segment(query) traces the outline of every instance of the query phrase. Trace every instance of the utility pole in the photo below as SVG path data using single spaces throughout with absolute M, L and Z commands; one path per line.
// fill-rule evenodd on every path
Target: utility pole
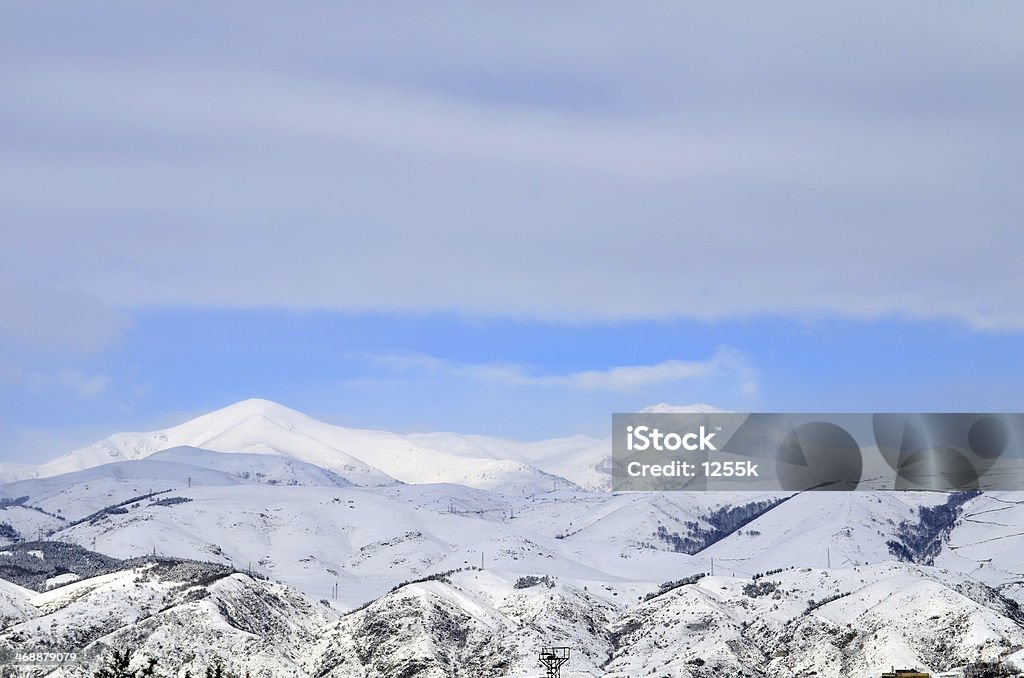
M 714 561 L 713 557 L 711 557 L 710 566 L 710 575 L 714 577 Z
M 481 551 L 481 564 L 480 569 L 483 570 L 484 568 L 484 553 L 485 552 Z
M 830 553 L 830 549 L 828 548 L 826 549 L 827 559 L 827 569 L 831 569 Z

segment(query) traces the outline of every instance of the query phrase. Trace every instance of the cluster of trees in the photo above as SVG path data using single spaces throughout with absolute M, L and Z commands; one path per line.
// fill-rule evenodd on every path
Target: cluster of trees
M 964 678 L 993 678 L 1018 677 L 1022 674 L 1016 667 L 1011 664 L 1004 662 L 990 662 L 982 661 L 966 665 L 964 669 Z
M 694 584 L 706 575 L 705 573 L 697 573 L 678 580 L 673 580 L 662 583 L 657 591 L 649 593 L 643 597 L 645 601 L 649 600 L 682 586 L 687 585 Z
M 839 593 L 825 598 L 819 601 L 812 599 L 810 600 L 804 613 L 807 614 L 816 609 L 834 601 L 850 595 L 853 592 L 847 592 L 843 593 Z
M 20 541 L 4 548 L 6 556 L 0 560 L 0 577 L 29 589 L 40 591 L 45 590 L 45 583 L 48 578 L 67 573 L 73 573 L 85 578 L 108 573 L 117 569 L 121 561 L 92 552 L 76 544 L 50 541 Z
M 773 581 L 766 581 L 762 582 L 755 582 L 744 585 L 743 590 L 744 595 L 753 598 L 770 595 L 778 590 L 778 583 Z
M 73 573 L 84 579 L 149 564 L 154 566 L 147 572 L 150 577 L 160 576 L 171 581 L 189 582 L 194 584 L 205 585 L 236 572 L 231 566 L 166 556 L 145 556 L 122 560 L 94 552 L 74 543 L 53 541 L 21 541 L 3 548 L 6 557 L 0 558 L 0 577 L 29 589 L 43 592 L 47 579 L 62 574 Z M 266 578 L 252 572 L 254 578 Z
M 541 576 L 527 575 L 518 578 L 514 585 L 514 589 L 521 589 L 530 588 L 542 584 L 550 588 L 554 587 L 555 583 L 553 578 L 547 575 Z
M 113 650 L 106 660 L 93 674 L 93 678 L 160 678 L 164 675 L 159 671 L 160 665 L 159 659 L 153 657 L 139 661 L 135 661 L 135 653 L 133 649 L 128 648 L 123 650 Z M 225 669 L 222 659 L 216 658 L 206 668 L 201 678 L 249 678 L 248 672 L 242 677 Z M 194 678 L 191 669 L 184 674 L 185 678 Z
M 918 522 L 903 521 L 899 524 L 897 539 L 886 541 L 891 554 L 901 561 L 933 566 L 935 557 L 939 555 L 943 544 L 956 524 L 963 510 L 963 505 L 972 498 L 981 495 L 980 491 L 953 492 L 944 504 L 932 507 L 922 507 L 918 509 Z
M 752 580 L 756 581 L 761 578 L 767 576 L 771 576 L 783 572 L 784 568 L 779 568 L 775 569 L 769 570 L 763 573 L 756 573 L 752 576 Z
M 700 521 L 686 521 L 684 525 L 688 533 L 684 537 L 677 532 L 669 533 L 665 526 L 659 526 L 654 536 L 670 545 L 674 551 L 694 555 L 741 528 L 759 516 L 787 499 L 785 498 L 773 499 L 751 502 L 738 506 L 724 505 L 699 519 L 711 527 L 702 527 Z
M 392 593 L 408 585 L 430 581 L 440 581 L 450 585 L 450 575 L 464 571 L 474 571 L 482 569 L 473 565 L 468 567 L 462 567 L 440 572 L 434 573 L 418 578 L 401 582 L 390 589 Z M 350 615 L 365 609 L 375 601 L 370 600 L 346 613 L 346 615 Z M 320 601 L 325 602 L 326 598 Z
M 168 489 L 147 493 L 147 494 L 135 496 L 99 510 L 80 519 L 70 522 L 67 527 L 71 527 L 84 523 L 94 524 L 111 514 L 123 514 L 128 512 L 128 505 L 136 504 L 146 499 L 150 499 L 157 495 L 164 494 L 172 490 Z
M 430 581 L 440 581 L 444 583 L 450 583 L 450 575 L 469 569 L 470 571 L 480 569 L 474 566 L 467 568 L 457 568 L 445 571 L 429 574 L 419 578 L 401 582 L 391 588 L 391 593 L 405 586 L 412 584 Z
M 62 521 L 66 521 L 64 517 L 50 512 L 38 506 L 30 505 L 26 503 L 30 497 L 26 495 L 18 497 L 0 497 L 0 509 L 15 507 L 21 507 L 33 510 Z
M 160 499 L 152 502 L 152 506 L 171 506 L 184 503 L 192 502 L 194 500 L 187 497 L 177 496 Z

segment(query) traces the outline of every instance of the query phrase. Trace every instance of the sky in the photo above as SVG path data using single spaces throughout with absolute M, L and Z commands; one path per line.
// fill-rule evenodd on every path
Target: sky
M 0 3 L 0 18 L 0 460 L 41 462 L 116 431 L 156 429 L 247 397 L 266 397 L 335 423 L 404 431 L 451 430 L 528 439 L 577 433 L 607 435 L 611 413 L 658 403 L 705 403 L 742 411 L 1024 411 L 1024 275 L 1021 268 L 1024 158 L 1024 7 L 1017 3 L 628 3 L 299 3 Z

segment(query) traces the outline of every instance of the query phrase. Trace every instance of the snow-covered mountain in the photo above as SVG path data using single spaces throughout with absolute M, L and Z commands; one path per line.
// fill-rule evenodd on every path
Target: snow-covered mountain
M 0 648 L 69 647 L 96 651 L 95 662 L 112 647 L 131 647 L 195 675 L 218 656 L 254 676 L 539 676 L 535 654 L 542 645 L 570 645 L 575 653 L 563 676 L 873 675 L 896 664 L 945 671 L 982 659 L 1023 660 L 1024 500 L 1014 493 L 861 492 L 841 493 L 613 493 L 586 489 L 599 485 L 607 442 L 581 437 L 526 444 L 448 433 L 401 435 L 334 427 L 265 401 L 247 401 L 162 432 L 114 436 L 34 471 L 31 476 L 0 488 Z M 87 676 L 92 662 L 48 673 L 41 668 L 27 675 Z
M 254 578 L 244 574 L 212 570 L 199 565 L 153 562 L 81 580 L 42 593 L 0 589 L 0 599 L 18 608 L 0 635 L 0 645 L 10 654 L 17 652 L 78 652 L 84 660 L 68 664 L 54 671 L 52 666 L 23 666 L 21 676 L 92 676 L 92 668 L 103 662 L 113 649 L 132 648 L 141 657 L 158 657 L 176 670 L 191 669 L 194 676 L 221 660 L 230 669 L 254 670 L 253 675 L 303 676 L 319 632 L 338 616 L 328 608 L 283 585 Z
M 87 659 L 58 669 L 30 668 L 20 675 L 87 676 L 115 648 L 133 647 L 140 658 L 156 657 L 167 675 L 201 671 L 219 660 L 230 670 L 257 676 L 328 676 L 332 678 L 408 677 L 538 676 L 538 649 L 556 643 L 572 648 L 571 661 L 563 675 L 620 678 L 639 675 L 698 677 L 726 675 L 759 677 L 813 675 L 829 678 L 877 675 L 897 664 L 939 674 L 980 661 L 1019 661 L 1024 658 L 1023 616 L 1016 602 L 965 575 L 933 568 L 892 562 L 838 569 L 793 568 L 752 579 L 710 575 L 675 583 L 641 601 L 614 598 L 600 587 L 579 586 L 556 577 L 511 577 L 500 572 L 470 568 L 403 585 L 344 617 L 287 587 L 245 574 L 213 570 L 198 564 L 153 561 L 71 583 L 40 593 L 7 584 L 0 586 L 0 605 L 7 623 L 0 635 L 0 652 L 75 650 Z
M 711 405 L 705 404 L 673 405 L 664 402 L 648 406 L 640 410 L 641 413 L 658 414 L 699 414 L 722 413 L 729 411 Z
M 1024 658 L 1024 627 L 1019 607 L 996 591 L 963 575 L 905 564 L 883 563 L 842 569 L 794 568 L 752 580 L 729 577 L 705 577 L 693 584 L 681 586 L 634 607 L 611 626 L 615 650 L 605 669 L 608 678 L 645 675 L 653 668 L 661 675 L 686 676 L 725 675 L 743 676 L 816 675 L 825 678 L 878 675 L 894 666 L 914 667 L 933 674 L 975 662 Z
M 514 494 L 526 494 L 559 486 L 575 486 L 590 490 L 610 489 L 611 440 L 580 435 L 530 442 L 514 441 L 484 436 L 449 433 L 398 434 L 385 431 L 341 427 L 328 424 L 276 403 L 261 399 L 248 399 L 166 429 L 145 433 L 120 433 L 37 466 L 0 462 L 0 482 L 49 477 L 120 461 L 140 460 L 172 448 L 185 447 L 232 453 L 284 456 L 329 470 L 350 483 L 362 486 L 381 486 L 396 483 L 451 483 Z M 679 406 L 662 403 L 642 410 L 646 412 L 723 412 L 718 408 L 703 404 Z
M 399 481 L 406 483 L 453 483 L 516 494 L 530 493 L 560 484 L 599 488 L 608 484 L 607 467 L 611 444 L 581 435 L 529 444 L 484 437 L 452 434 L 401 435 L 384 431 L 341 427 L 322 422 L 266 399 L 249 399 L 170 428 L 147 433 L 120 433 L 36 467 L 20 465 L 0 465 L 0 478 L 8 481 L 33 477 L 48 477 L 119 461 L 139 460 L 171 448 L 188 447 L 231 453 L 278 455 L 313 464 L 359 486 L 383 486 Z

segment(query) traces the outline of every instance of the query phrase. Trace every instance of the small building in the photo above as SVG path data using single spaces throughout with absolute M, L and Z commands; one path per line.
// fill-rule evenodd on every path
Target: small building
M 881 678 L 931 678 L 930 673 L 921 672 L 916 669 L 895 669 L 891 672 L 881 674 Z

